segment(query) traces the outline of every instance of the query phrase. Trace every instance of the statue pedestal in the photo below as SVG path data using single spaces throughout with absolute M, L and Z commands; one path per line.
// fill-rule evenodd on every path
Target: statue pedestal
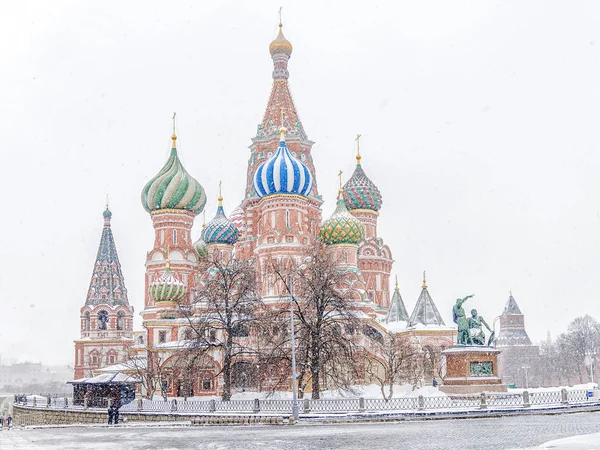
M 497 357 L 500 351 L 494 348 L 482 346 L 462 346 L 456 345 L 442 352 L 444 359 L 444 365 L 445 369 L 443 377 L 443 382 L 439 389 L 444 392 L 450 394 L 468 394 L 484 392 L 507 392 L 507 387 L 498 376 L 498 370 Z

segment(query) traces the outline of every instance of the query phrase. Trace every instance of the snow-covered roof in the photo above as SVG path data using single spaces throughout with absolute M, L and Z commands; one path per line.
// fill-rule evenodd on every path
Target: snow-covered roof
M 509 298 L 505 306 L 503 313 L 503 315 L 521 315 L 522 313 L 513 296 L 510 292 Z
M 421 325 L 429 326 L 433 325 L 445 327 L 445 324 L 427 289 L 425 282 L 424 281 L 421 293 L 409 320 L 408 328 L 415 328 Z
M 392 322 L 380 322 L 380 325 L 386 329 L 388 333 L 396 333 L 401 332 L 406 330 L 408 323 L 407 321 L 396 321 Z
M 107 372 L 91 378 L 83 378 L 67 382 L 73 384 L 112 384 L 133 383 L 137 383 L 141 381 L 138 378 L 118 372 Z
M 409 320 L 409 316 L 400 293 L 397 281 L 396 282 L 395 290 L 391 300 L 390 307 L 388 314 L 386 318 L 386 323 L 401 322 L 406 322 Z

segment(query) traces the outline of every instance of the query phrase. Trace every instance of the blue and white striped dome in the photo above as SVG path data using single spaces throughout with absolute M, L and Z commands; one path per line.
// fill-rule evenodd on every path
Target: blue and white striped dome
M 312 188 L 312 176 L 307 166 L 291 154 L 285 142 L 285 134 L 286 128 L 280 128 L 281 138 L 279 146 L 276 153 L 270 158 L 258 167 L 254 176 L 254 186 L 256 193 L 259 198 L 276 194 L 296 194 L 304 196 L 308 196 L 311 192 Z

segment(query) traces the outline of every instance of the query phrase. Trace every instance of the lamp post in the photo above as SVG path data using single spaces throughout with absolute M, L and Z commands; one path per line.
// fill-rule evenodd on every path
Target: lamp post
M 291 351 L 292 379 L 292 414 L 296 422 L 299 417 L 297 401 L 297 376 L 296 369 L 295 346 L 294 312 L 293 303 L 294 302 L 293 295 L 293 272 L 289 277 L 290 308 L 291 336 Z
M 525 371 L 525 388 L 528 389 L 528 369 L 531 367 L 528 365 L 523 365 L 522 367 Z

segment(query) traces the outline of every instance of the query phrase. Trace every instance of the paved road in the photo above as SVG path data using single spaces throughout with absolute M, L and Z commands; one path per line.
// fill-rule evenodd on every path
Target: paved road
M 273 426 L 231 427 L 148 427 L 128 426 L 123 428 L 91 427 L 76 427 L 0 431 L 0 449 L 30 450 L 47 449 L 59 450 L 92 449 L 96 450 L 111 449 L 151 450 L 160 449 L 198 449 L 215 450 L 230 449 L 253 450 L 285 449 L 290 450 L 365 449 L 380 450 L 406 448 L 415 449 L 494 449 L 511 449 L 535 446 L 550 440 L 576 435 L 600 432 L 600 412 L 574 414 L 473 419 L 364 424 Z

